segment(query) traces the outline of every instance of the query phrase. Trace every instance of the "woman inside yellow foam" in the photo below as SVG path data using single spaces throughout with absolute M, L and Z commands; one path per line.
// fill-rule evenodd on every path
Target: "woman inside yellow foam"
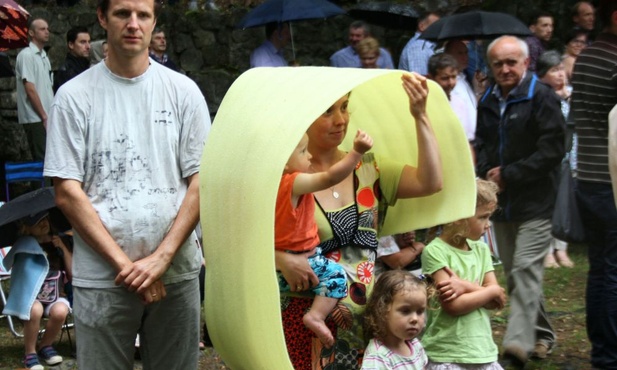
M 239 78 L 230 89 L 220 107 L 203 155 L 201 173 L 201 214 L 207 267 L 206 282 L 206 318 L 215 348 L 227 365 L 235 369 L 292 369 L 331 368 L 359 369 L 365 344 L 359 318 L 372 287 L 377 233 L 391 233 L 443 223 L 473 214 L 475 186 L 472 164 L 464 134 L 448 105 L 447 99 L 438 86 L 420 76 L 394 71 L 306 67 L 251 70 Z M 344 265 L 348 278 L 349 296 L 334 309 L 331 327 L 337 343 L 329 350 L 303 325 L 302 317 L 312 300 L 297 294 L 316 282 L 305 256 L 272 252 L 275 196 L 281 171 L 289 155 L 307 128 L 313 171 L 324 171 L 343 157 L 350 138 L 345 139 L 345 133 L 358 127 L 370 127 L 369 133 L 375 138 L 374 153 L 367 153 L 353 174 L 329 189 L 316 193 L 316 215 L 322 247 L 332 259 Z M 280 303 L 274 263 L 295 292 L 283 296 Z M 402 208 L 410 217 L 398 217 L 396 210 L 409 201 L 413 208 Z M 283 339 L 280 323 L 281 315 L 285 334 Z M 385 220 L 385 210 L 396 203 L 396 207 L 391 207 Z M 395 147 L 400 150 L 394 154 L 388 150 Z
M 366 302 L 366 295 L 373 283 L 373 270 L 377 245 L 377 232 L 383 220 L 383 212 L 389 204 L 394 204 L 397 199 L 427 196 L 439 191 L 442 186 L 442 170 L 437 143 L 426 110 L 428 90 L 425 78 L 415 74 L 403 74 L 403 87 L 409 98 L 410 112 L 416 122 L 409 121 L 409 130 L 416 130 L 418 145 L 418 167 L 385 159 L 378 160 L 372 153 L 365 154 L 355 172 L 332 188 L 314 193 L 318 209 L 316 217 L 320 233 L 321 247 L 325 255 L 341 264 L 347 272 L 349 295 L 339 303 L 331 315 L 335 318 L 336 342 L 334 351 L 311 348 L 320 344 L 312 342 L 312 334 L 303 327 L 302 316 L 307 300 L 300 298 L 287 298 L 291 302 L 283 309 L 283 322 L 288 350 L 295 369 L 310 368 L 310 362 L 323 362 L 337 361 L 335 352 L 344 351 L 344 363 L 338 365 L 350 370 L 350 363 L 359 363 L 361 351 L 365 344 L 361 331 L 360 315 Z M 340 98 L 313 123 L 308 130 L 312 169 L 317 172 L 326 171 L 345 156 L 345 152 L 339 148 L 346 135 L 350 116 L 348 107 L 351 96 L 347 94 Z M 292 289 L 301 291 L 317 284 L 318 280 L 308 264 L 306 256 L 276 251 L 277 267 L 283 274 Z M 317 358 L 311 359 L 313 353 Z

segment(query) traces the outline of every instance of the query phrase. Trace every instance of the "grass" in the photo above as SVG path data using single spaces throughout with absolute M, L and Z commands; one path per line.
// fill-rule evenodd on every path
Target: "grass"
M 557 333 L 557 345 L 553 352 L 547 359 L 540 361 L 530 361 L 526 366 L 525 370 L 567 370 L 572 369 L 583 370 L 591 368 L 589 361 L 590 345 L 586 337 L 585 324 L 585 304 L 584 300 L 587 268 L 586 248 L 582 245 L 571 245 L 569 249 L 569 255 L 575 264 L 574 268 L 547 269 L 545 273 L 544 286 L 546 308 L 553 326 Z M 6 319 L 0 319 L 0 370 L 16 369 L 20 367 L 23 354 L 22 338 L 16 338 L 10 333 Z M 493 332 L 496 343 L 500 346 L 507 321 L 509 306 L 503 310 L 494 312 L 492 318 Z M 199 370 L 225 369 L 215 350 L 208 348 L 201 355 Z M 69 346 L 65 336 L 57 347 L 60 354 L 72 359 L 72 351 Z M 498 265 L 497 272 L 501 285 L 505 287 L 505 278 L 502 268 Z M 135 369 L 141 369 L 141 364 L 137 363 Z M 69 369 L 77 367 L 69 366 L 62 369 Z
M 540 370 L 591 369 L 590 361 L 590 344 L 587 339 L 585 325 L 585 296 L 586 276 L 588 268 L 585 245 L 570 245 L 568 251 L 570 257 L 575 264 L 573 268 L 546 269 L 544 279 L 545 307 L 557 336 L 557 345 L 546 360 L 532 360 L 526 365 L 525 370 Z M 500 345 L 506 327 L 509 305 L 505 309 L 494 313 L 492 317 L 493 332 L 496 343 Z M 496 271 L 501 285 L 505 288 L 505 276 L 500 265 Z

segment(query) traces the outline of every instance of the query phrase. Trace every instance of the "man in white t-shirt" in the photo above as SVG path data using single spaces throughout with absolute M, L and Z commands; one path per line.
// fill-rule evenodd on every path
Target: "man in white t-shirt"
M 201 154 L 210 126 L 209 112 L 204 98 L 196 84 L 186 77 L 157 63 L 150 63 L 148 47 L 160 5 L 156 0 L 101 0 L 97 9 L 99 23 L 106 30 L 109 49 L 107 59 L 67 82 L 59 91 L 51 109 L 48 132 L 49 137 L 44 174 L 53 178 L 56 191 L 56 202 L 74 227 L 75 237 L 73 268 L 74 303 L 76 335 L 81 339 L 76 351 L 79 369 L 133 369 L 134 337 L 139 333 L 141 339 L 140 354 L 145 369 L 197 369 L 198 363 L 200 305 L 198 277 L 201 261 L 194 231 L 199 217 L 198 182 Z

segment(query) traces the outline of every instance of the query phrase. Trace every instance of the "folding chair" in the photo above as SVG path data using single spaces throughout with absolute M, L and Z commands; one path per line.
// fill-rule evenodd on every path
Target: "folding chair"
M 6 200 L 10 201 L 10 184 L 20 182 L 40 182 L 42 188 L 45 184 L 43 173 L 43 161 L 30 161 L 28 162 L 6 162 L 5 164 Z
M 0 299 L 3 308 L 7 302 L 7 295 L 5 291 L 5 281 L 9 281 L 11 276 L 10 271 L 5 269 L 2 262 L 4 258 L 8 253 L 12 247 L 0 248 Z M 69 346 L 73 349 L 73 342 L 69 330 L 74 327 L 74 323 L 72 321 L 72 315 L 70 312 L 62 327 L 61 333 L 59 341 L 61 341 L 66 330 Z M 17 330 L 12 316 L 8 315 L 0 315 L 0 318 L 6 318 L 8 322 L 11 333 L 16 337 L 23 338 L 23 332 Z M 45 329 L 39 329 L 39 338 L 45 333 Z
M 5 247 L 0 249 L 0 300 L 2 304 L 3 309 L 7 302 L 6 294 L 4 290 L 5 281 L 8 281 L 10 278 L 10 270 L 6 270 L 2 262 L 4 258 L 8 253 L 12 247 Z M 13 335 L 17 337 L 23 337 L 23 333 L 16 330 L 13 320 L 13 317 L 9 315 L 4 315 L 0 314 L 0 318 L 6 318 L 9 324 L 9 328 Z

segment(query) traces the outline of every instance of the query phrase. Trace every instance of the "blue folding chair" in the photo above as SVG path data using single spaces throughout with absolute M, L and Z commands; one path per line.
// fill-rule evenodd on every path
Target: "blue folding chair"
M 43 161 L 29 161 L 27 162 L 6 162 L 5 165 L 6 201 L 10 201 L 10 184 L 21 182 L 40 182 L 42 188 L 45 186 L 45 182 L 43 174 Z

